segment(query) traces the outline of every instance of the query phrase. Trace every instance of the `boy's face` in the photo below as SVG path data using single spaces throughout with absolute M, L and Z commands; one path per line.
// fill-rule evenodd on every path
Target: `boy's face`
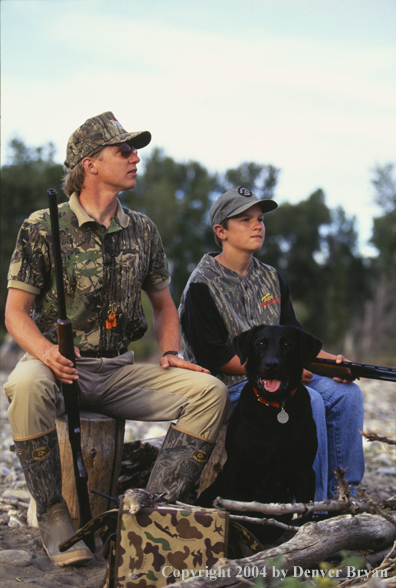
M 260 205 L 256 204 L 237 216 L 228 219 L 228 229 L 222 228 L 221 236 L 217 235 L 222 239 L 223 247 L 230 247 L 236 250 L 244 251 L 253 253 L 261 248 L 264 242 L 265 235 L 264 216 Z M 221 225 L 217 225 L 219 228 Z

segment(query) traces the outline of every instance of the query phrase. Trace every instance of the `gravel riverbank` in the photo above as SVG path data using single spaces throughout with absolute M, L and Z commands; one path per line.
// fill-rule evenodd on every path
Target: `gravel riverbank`
M 29 496 L 17 457 L 8 449 L 12 441 L 10 428 L 7 418 L 7 401 L 1 390 L 0 397 L 0 583 L 3 588 L 19 588 L 24 584 L 32 584 L 41 588 L 55 588 L 59 586 L 70 586 L 90 588 L 100 588 L 105 575 L 106 563 L 101 556 L 99 543 L 95 559 L 84 566 L 60 569 L 53 566 L 49 561 L 43 549 L 37 529 L 28 527 L 26 523 L 26 515 Z M 360 382 L 365 398 L 365 433 L 376 433 L 381 436 L 396 440 L 396 383 L 363 380 Z M 365 439 L 364 446 L 366 461 L 366 471 L 361 487 L 375 500 L 385 499 L 396 495 L 396 446 L 383 443 L 378 441 L 370 442 Z M 126 427 L 125 440 L 156 438 L 164 435 L 170 423 L 154 423 L 128 422 Z M 1 388 L 7 377 L 7 372 L 0 372 L 0 384 Z

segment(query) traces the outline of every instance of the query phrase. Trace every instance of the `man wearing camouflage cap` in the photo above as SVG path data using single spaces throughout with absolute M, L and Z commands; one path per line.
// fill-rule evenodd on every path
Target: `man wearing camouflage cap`
M 16 449 L 23 469 L 28 487 L 37 504 L 38 522 L 46 551 L 55 565 L 64 566 L 86 561 L 93 556 L 82 541 L 64 553 L 59 552 L 58 545 L 74 533 L 70 515 L 61 494 L 61 474 L 55 418 L 65 410 L 58 383 L 69 383 L 78 379 L 80 386 L 80 406 L 115 418 L 151 421 L 177 421 L 168 432 L 147 486 L 148 491 L 162 493 L 168 502 L 186 499 L 193 488 L 214 445 L 219 429 L 231 410 L 226 387 L 205 369 L 185 361 L 179 353 L 180 333 L 178 315 L 169 291 L 170 276 L 161 238 L 154 223 L 146 216 L 122 207 L 116 195 L 121 191 L 136 188 L 138 151 L 152 140 L 149 131 L 127 133 L 110 111 L 88 120 L 72 134 L 68 143 L 65 164 L 67 171 L 63 188 L 70 200 L 58 206 L 67 313 L 72 322 L 77 368 L 59 353 L 56 334 L 57 308 L 53 261 L 48 250 L 51 244 L 49 210 L 41 210 L 31 215 L 22 225 L 10 266 L 6 312 L 6 328 L 26 352 L 4 386 L 10 405 L 8 413 Z M 134 364 L 129 344 L 143 336 L 148 327 L 140 301 L 143 289 L 152 307 L 155 332 L 162 355 L 159 366 Z

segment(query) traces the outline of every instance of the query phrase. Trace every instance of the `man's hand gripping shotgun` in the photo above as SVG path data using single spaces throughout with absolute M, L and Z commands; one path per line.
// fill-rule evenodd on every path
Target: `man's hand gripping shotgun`
M 383 380 L 396 382 L 396 368 L 374 365 L 370 365 L 346 361 L 339 363 L 332 359 L 320 358 L 316 358 L 307 369 L 315 374 L 333 378 L 336 377 L 343 379 L 352 379 L 361 377 L 363 378 Z
M 79 386 L 76 381 L 71 384 L 60 384 L 64 398 L 68 425 L 69 438 L 72 450 L 73 462 L 79 510 L 80 526 L 82 527 L 92 519 L 87 485 L 88 477 L 82 456 L 79 405 Z M 71 321 L 67 318 L 66 309 L 59 231 L 59 222 L 57 196 L 56 190 L 50 188 L 48 191 L 52 236 L 53 249 L 58 300 L 58 317 L 57 324 L 59 351 L 63 356 L 72 361 L 75 368 L 75 355 Z M 85 541 L 91 551 L 95 551 L 94 535 L 86 537 Z

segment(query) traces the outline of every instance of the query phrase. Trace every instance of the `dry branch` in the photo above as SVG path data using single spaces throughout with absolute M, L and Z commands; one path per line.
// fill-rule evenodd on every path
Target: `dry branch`
M 369 498 L 369 497 L 362 489 L 358 488 L 358 490 L 361 496 L 366 500 L 368 505 L 373 507 L 375 510 L 376 514 L 377 514 L 383 517 L 390 522 L 396 526 L 396 518 L 389 513 L 380 508 L 380 506 Z
M 281 522 L 274 519 L 259 518 L 234 515 L 230 514 L 230 519 L 242 524 L 245 522 L 251 523 L 263 526 L 274 526 L 282 529 L 285 531 L 290 531 L 297 532 L 297 527 L 285 524 Z
M 396 445 L 396 440 L 388 439 L 387 437 L 379 436 L 378 434 L 370 432 L 371 433 L 366 433 L 360 430 L 360 432 L 369 442 L 376 441 L 377 441 L 391 445 Z
M 346 514 L 355 514 L 367 512 L 374 514 L 377 512 L 375 506 L 366 502 L 360 502 L 351 499 L 347 502 L 337 500 L 323 501 L 308 503 L 268 503 L 268 504 L 256 502 L 243 502 L 217 497 L 213 504 L 215 508 L 219 507 L 230 511 L 253 512 L 258 512 L 267 515 L 278 516 L 295 513 L 304 515 L 308 515 L 317 512 L 340 512 Z M 381 506 L 389 508 L 395 506 L 392 501 L 388 503 L 384 502 Z

